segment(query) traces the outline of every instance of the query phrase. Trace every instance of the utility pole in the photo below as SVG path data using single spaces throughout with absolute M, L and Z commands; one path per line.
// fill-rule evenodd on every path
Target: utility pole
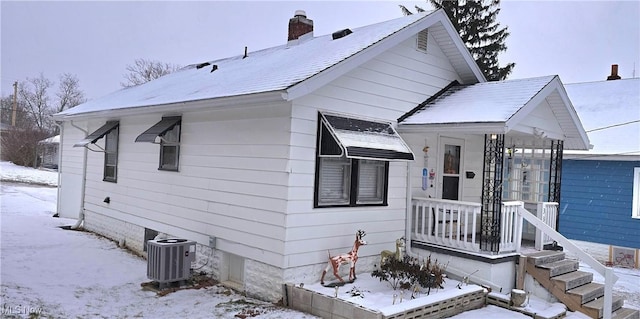
M 16 118 L 17 106 L 17 93 L 18 83 L 16 80 L 13 85 L 14 87 L 13 103 L 12 118 L 12 126 L 15 127 Z

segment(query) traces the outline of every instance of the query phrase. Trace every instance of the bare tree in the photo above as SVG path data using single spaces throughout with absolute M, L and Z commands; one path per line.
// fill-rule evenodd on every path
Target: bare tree
M 2 133 L 0 139 L 0 143 L 2 143 L 2 159 L 5 160 L 10 161 L 17 165 L 34 167 L 38 165 L 37 150 L 38 142 L 50 136 L 50 132 L 41 130 L 34 126 L 26 127 L 17 125 Z
M 58 91 L 56 94 L 58 101 L 56 109 L 56 112 L 60 112 L 85 102 L 86 100 L 84 93 L 79 86 L 79 79 L 75 75 L 67 73 L 63 73 L 59 78 L 60 82 L 58 87 Z
M 53 110 L 50 104 L 50 98 L 47 91 L 53 86 L 53 82 L 48 79 L 41 73 L 39 77 L 33 78 L 27 78 L 27 80 L 19 84 L 18 96 L 24 106 L 26 111 L 37 129 L 43 131 L 50 131 L 53 127 L 51 117 Z
M 8 126 L 12 125 L 13 109 L 13 95 L 8 95 L 10 96 L 1 97 L 0 101 L 1 109 L 0 113 L 1 117 L 1 122 Z M 31 125 L 31 120 L 29 114 L 25 109 L 24 104 L 19 98 L 17 101 L 15 116 L 16 114 L 15 124 L 19 127 L 25 127 Z
M 121 87 L 130 87 L 139 85 L 150 81 L 171 73 L 179 69 L 180 66 L 152 60 L 142 59 L 143 58 L 135 60 L 133 65 L 128 65 L 126 69 L 128 73 L 124 75 L 126 82 L 121 83 Z

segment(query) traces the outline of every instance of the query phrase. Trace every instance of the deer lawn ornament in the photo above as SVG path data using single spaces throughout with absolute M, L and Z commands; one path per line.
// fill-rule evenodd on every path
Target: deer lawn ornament
M 327 272 L 331 269 L 333 269 L 333 273 L 336 278 L 341 282 L 339 283 L 344 283 L 344 280 L 340 276 L 338 272 L 340 265 L 346 264 L 350 264 L 349 281 L 352 281 L 356 279 L 355 270 L 355 265 L 357 261 L 358 257 L 357 253 L 360 246 L 368 244 L 361 238 L 366 235 L 365 231 L 361 230 L 357 230 L 356 235 L 355 241 L 351 251 L 345 254 L 334 256 L 329 255 L 329 259 L 328 264 L 322 274 L 321 279 L 321 284 L 324 285 L 324 277 Z
M 383 250 L 381 253 L 381 258 L 380 265 L 384 264 L 388 259 L 389 258 L 394 258 L 397 260 L 402 260 L 402 259 L 404 255 L 405 243 L 405 239 L 406 238 L 402 237 L 396 240 L 396 249 L 395 253 L 388 250 Z

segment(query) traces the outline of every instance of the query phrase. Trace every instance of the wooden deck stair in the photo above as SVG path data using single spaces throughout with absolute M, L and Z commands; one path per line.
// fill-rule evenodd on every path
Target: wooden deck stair
M 592 318 L 597 319 L 603 317 L 604 291 L 604 285 L 592 282 L 593 278 L 593 274 L 588 272 L 579 271 L 579 261 L 565 259 L 565 252 L 557 251 L 541 251 L 526 255 L 525 271 L 534 278 L 560 301 L 566 305 L 569 310 L 582 312 Z M 624 300 L 621 296 L 613 295 L 612 318 L 619 319 L 640 319 L 640 311 L 627 308 L 623 308 Z

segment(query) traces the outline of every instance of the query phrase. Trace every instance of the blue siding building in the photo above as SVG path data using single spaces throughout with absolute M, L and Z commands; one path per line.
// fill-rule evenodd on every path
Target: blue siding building
M 640 167 L 640 161 L 586 160 L 563 160 L 561 198 L 559 225 L 559 231 L 567 238 L 610 245 L 634 248 L 640 248 L 640 219 L 632 218 L 632 207 L 634 176 L 634 168 Z
M 586 131 L 593 148 L 588 151 L 564 152 L 562 165 L 561 194 L 559 212 L 558 231 L 567 238 L 601 244 L 640 249 L 640 78 L 571 84 L 565 86 L 569 97 Z M 611 78 L 618 78 L 613 72 Z

